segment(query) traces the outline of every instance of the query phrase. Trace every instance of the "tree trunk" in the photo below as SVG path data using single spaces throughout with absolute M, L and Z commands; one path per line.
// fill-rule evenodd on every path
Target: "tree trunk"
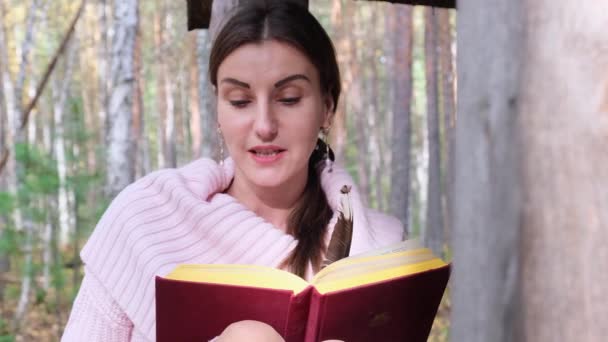
M 524 13 L 519 2 L 490 0 L 464 0 L 458 2 L 457 40 L 458 44 L 458 119 L 455 132 L 454 197 L 452 242 L 453 257 L 451 335 L 451 341 L 483 342 L 490 341 L 523 341 L 513 334 L 517 317 L 521 314 L 516 291 L 519 269 L 519 250 L 521 214 L 519 151 L 517 120 L 520 114 L 518 91 L 521 85 L 541 95 L 543 88 L 529 88 L 520 81 L 522 60 Z M 545 259 L 544 266 L 564 260 L 562 255 L 555 259 L 555 253 L 551 259 Z M 569 320 L 575 318 L 570 311 L 566 316 Z M 541 49 L 543 41 L 534 41 Z M 542 328 L 535 324 L 534 329 Z
M 346 103 L 344 95 L 349 93 L 350 84 L 347 78 L 342 77 L 341 92 L 342 96 L 337 105 L 337 109 L 332 122 L 331 131 L 331 146 L 335 153 L 336 163 L 340 165 L 344 165 L 344 152 L 346 144 L 347 135 L 346 114 Z M 331 23 L 334 33 L 334 40 L 336 43 L 336 48 L 337 60 L 340 65 L 347 65 L 349 46 L 349 38 L 344 27 L 344 19 L 347 15 L 342 12 L 348 11 L 349 6 L 353 5 L 350 1 L 346 3 L 344 8 L 341 0 L 333 0 L 331 15 Z
M 438 106 L 438 68 L 437 19 L 434 8 L 428 6 L 425 10 L 425 59 L 427 106 L 427 122 L 429 154 L 428 166 L 427 202 L 425 240 L 425 245 L 432 249 L 435 254 L 439 256 L 443 256 L 444 233 L 443 230 L 443 214 L 441 202 L 441 188 L 440 131 L 440 126 Z
M 99 122 L 102 123 L 103 129 L 98 130 L 101 134 L 95 138 L 96 141 L 104 141 L 107 147 L 109 146 L 110 130 L 108 110 L 109 110 L 110 92 L 112 79 L 108 77 L 111 71 L 110 64 L 111 55 L 110 46 L 110 41 L 107 33 L 111 31 L 109 14 L 111 11 L 111 6 L 107 0 L 100 0 L 99 7 L 99 28 L 100 36 L 98 56 L 98 61 L 99 97 L 98 95 L 99 102 L 98 106 L 99 110 Z M 94 158 L 95 163 L 91 165 L 91 171 L 105 167 L 107 171 L 109 167 L 107 158 Z
M 58 210 L 52 204 L 55 200 L 50 198 L 46 201 L 44 210 L 46 211 L 47 215 L 46 222 L 44 223 L 43 234 L 41 241 L 43 245 L 43 258 L 42 287 L 46 293 L 49 291 L 51 287 L 52 271 L 54 259 L 53 256 L 53 236 L 54 232 L 52 215 L 50 214 L 52 210 Z
M 606 301 L 608 259 L 606 249 L 608 242 L 608 163 L 605 140 L 608 129 L 608 86 L 605 68 L 608 63 L 603 13 L 608 12 L 608 4 L 604 2 L 587 3 L 528 0 L 519 6 L 498 1 L 459 2 L 458 43 L 468 49 L 460 49 L 458 119 L 456 130 L 455 194 L 460 199 L 454 203 L 454 258 L 452 336 L 454 341 L 603 341 L 608 333 L 608 308 Z
M 165 167 L 175 168 L 177 166 L 176 145 L 176 131 L 175 94 L 175 86 L 174 77 L 169 70 L 169 58 L 170 54 L 169 50 L 165 45 L 169 43 L 171 39 L 166 39 L 168 29 L 168 23 L 172 14 L 167 10 L 165 1 L 161 0 L 162 4 L 162 14 L 160 25 L 160 53 L 159 57 L 162 76 L 162 91 L 158 94 L 165 99 L 164 116 L 165 120 L 164 125 L 163 140 L 165 144 L 163 149 L 164 155 Z
M 169 74 L 169 69 L 167 63 L 163 63 L 164 85 L 163 96 L 167 99 L 165 100 L 166 108 L 166 113 L 164 116 L 166 121 L 164 127 L 164 136 L 165 146 L 164 150 L 165 154 L 164 158 L 165 162 L 165 167 L 175 168 L 177 166 L 176 145 L 176 129 L 175 131 L 176 123 L 175 102 L 174 98 L 175 86 L 173 81 Z
M 395 41 L 396 15 L 394 11 L 395 5 L 386 3 L 382 6 L 382 10 L 381 14 L 384 19 L 382 27 L 382 39 L 383 56 L 385 60 L 381 75 L 382 82 L 380 86 L 383 91 L 378 93 L 380 101 L 378 104 L 379 111 L 383 113 L 381 134 L 378 139 L 379 149 L 382 156 L 382 164 L 388 185 L 387 192 L 384 196 L 384 209 L 392 213 L 392 186 L 393 168 L 392 164 L 393 150 L 392 146 L 393 140 L 393 126 L 396 90 L 393 87 L 395 83 L 395 62 L 396 52 Z M 407 224 L 404 225 L 406 232 L 407 230 Z M 400 219 L 403 220 L 403 213 Z
M 14 150 L 14 122 L 15 117 L 14 108 L 14 91 L 9 67 L 8 69 L 7 41 L 5 36 L 4 25 L 0 25 L 0 97 L 2 98 L 0 110 L 3 114 L 1 119 L 3 126 L 2 130 L 3 134 L 2 139 L 3 147 L 0 153 L 0 158 L 4 166 L 0 171 L 0 180 L 4 189 L 15 199 L 17 194 L 16 186 Z M 0 274 L 7 274 L 10 269 L 10 262 L 8 254 L 4 251 L 0 251 Z M 13 211 L 12 220 L 13 226 L 20 224 L 21 214 L 18 205 Z M 6 224 L 0 224 L 0 238 L 3 238 L 9 222 L 9 217 L 2 217 L 1 220 Z M 0 279 L 0 300 L 3 304 L 5 284 L 3 279 Z M 0 16 L 4 18 L 5 12 L 4 3 L 0 3 Z
M 202 134 L 203 128 L 202 122 L 201 103 L 200 96 L 204 95 L 200 93 L 199 82 L 200 77 L 205 77 L 205 73 L 199 70 L 198 55 L 198 48 L 199 50 L 198 40 L 199 32 L 205 32 L 205 37 L 207 30 L 198 30 L 200 31 L 189 35 L 188 39 L 189 51 L 191 52 L 188 69 L 188 91 L 190 118 L 189 119 L 189 128 L 191 139 L 191 158 L 201 158 L 201 148 L 203 145 L 203 138 Z M 201 43 L 206 46 L 206 42 Z
M 77 289 L 81 282 L 80 269 L 82 264 L 79 253 L 80 249 L 80 228 L 81 224 L 79 214 L 78 216 L 79 206 L 79 201 L 74 201 L 73 208 L 74 212 L 76 213 L 75 218 L 74 233 L 74 237 L 72 243 L 72 248 L 73 254 L 72 258 L 73 262 L 72 285 L 72 289 Z M 78 156 L 78 149 L 79 148 L 75 147 L 75 156 Z
M 379 58 L 377 51 L 381 48 L 378 44 L 379 38 L 383 36 L 378 34 L 378 12 L 379 10 L 377 6 L 370 6 L 371 15 L 370 26 L 372 30 L 369 49 L 365 49 L 367 52 L 367 65 L 369 65 L 369 78 L 366 84 L 367 96 L 369 100 L 368 105 L 368 109 L 366 113 L 369 138 L 370 174 L 370 181 L 373 185 L 370 190 L 369 196 L 374 198 L 375 206 L 380 211 L 384 210 L 383 172 L 385 163 L 384 152 L 381 148 L 383 132 L 381 122 L 386 119 L 381 118 L 387 114 L 380 111 L 378 98 L 379 94 L 378 88 L 379 84 L 378 69 L 377 65 Z
M 439 61 L 441 81 L 440 80 L 441 97 L 441 108 L 440 112 L 443 116 L 443 125 L 442 156 L 443 163 L 442 170 L 442 196 L 444 227 L 444 231 L 446 235 L 445 241 L 449 240 L 449 234 L 451 225 L 449 220 L 453 199 L 453 195 L 449 192 L 452 188 L 453 178 L 453 151 L 454 147 L 453 138 L 453 132 L 456 118 L 454 92 L 454 78 L 452 44 L 453 42 L 452 33 L 452 29 L 450 21 L 450 10 L 436 7 L 435 12 L 437 14 L 438 26 Z
M 408 5 L 393 5 L 394 13 L 394 27 L 389 32 L 393 32 L 394 52 L 393 58 L 394 62 L 392 91 L 394 91 L 393 102 L 392 146 L 391 169 L 391 213 L 402 221 L 406 229 L 406 234 L 409 233 L 409 203 L 410 181 L 409 171 L 410 167 L 410 113 L 412 93 L 412 48 L 413 36 L 412 7 Z
M 67 60 L 64 73 L 61 84 L 56 76 L 53 88 L 53 119 L 55 131 L 54 138 L 54 151 L 57 168 L 59 184 L 58 185 L 58 196 L 59 232 L 59 245 L 65 248 L 69 243 L 69 235 L 72 230 L 71 225 L 73 221 L 72 215 L 69 209 L 70 190 L 67 185 L 67 164 L 65 150 L 64 112 L 69 91 L 69 85 L 72 79 L 72 74 L 75 55 L 75 48 L 68 46 Z
M 209 158 L 218 157 L 219 150 L 219 146 L 215 128 L 217 124 L 216 123 L 214 99 L 215 96 L 210 86 L 208 71 L 208 64 L 211 41 L 211 35 L 209 30 L 198 30 L 196 38 L 197 52 L 198 79 L 198 95 L 200 114 L 199 122 L 200 126 L 200 138 L 192 142 L 199 146 L 200 156 Z
M 138 20 L 136 32 L 134 56 L 134 64 L 135 80 L 134 84 L 133 119 L 134 152 L 135 162 L 135 178 L 139 178 L 147 174 L 150 170 L 148 138 L 145 132 L 145 120 L 142 90 L 144 86 L 144 82 L 142 74 L 142 34 L 140 28 L 141 23 Z
M 167 111 L 166 81 L 167 74 L 164 66 L 165 62 L 164 35 L 164 25 L 165 7 L 162 0 L 156 0 L 154 19 L 154 40 L 156 60 L 155 66 L 156 72 L 156 92 L 157 96 L 155 97 L 157 106 L 157 168 L 163 168 L 167 167 L 168 162 L 166 158 L 168 154 L 166 150 L 168 145 L 166 139 Z
M 356 32 L 352 30 L 349 44 L 348 59 L 348 68 L 346 74 L 347 82 L 350 86 L 349 92 L 344 97 L 350 105 L 350 112 L 355 124 L 355 136 L 357 151 L 357 156 L 356 161 L 357 167 L 358 185 L 363 203 L 368 204 L 369 200 L 370 185 L 368 164 L 370 159 L 368 146 L 369 136 L 369 131 L 367 128 L 367 117 L 369 114 L 364 113 L 363 106 L 363 86 L 362 82 L 363 74 L 358 56 L 358 50 L 357 46 L 360 38 Z M 362 24 L 357 12 L 356 3 L 347 5 L 348 10 L 345 14 L 345 22 L 348 27 L 358 27 Z
M 20 47 L 20 62 L 14 84 L 12 81 L 8 67 L 3 74 L 3 87 L 7 108 L 7 115 L 10 132 L 8 142 L 11 149 L 7 166 L 8 190 L 16 200 L 13 212 L 13 222 L 16 229 L 21 230 L 25 238 L 24 247 L 24 270 L 22 275 L 19 301 L 15 310 L 13 326 L 17 330 L 29 303 L 29 296 L 32 278 L 32 254 L 33 222 L 22 216 L 18 192 L 21 186 L 20 184 L 23 177 L 23 166 L 16 158 L 17 145 L 27 143 L 23 128 L 23 107 L 21 102 L 26 74 L 29 64 L 29 53 L 32 45 L 36 14 L 40 6 L 40 0 L 32 2 L 27 12 L 25 37 Z M 3 29 L 0 27 L 2 37 L 0 39 L 0 49 L 4 50 L 7 42 Z M 8 66 L 8 57 L 3 50 L 0 64 Z M 0 14 L 4 17 L 4 7 Z
M 120 191 L 134 180 L 134 168 L 132 154 L 132 142 L 131 138 L 132 126 L 132 114 L 134 90 L 134 67 L 133 69 L 135 39 L 138 16 L 138 0 L 116 0 L 114 4 L 114 17 L 113 29 L 114 33 L 112 51 L 112 67 L 110 73 L 112 80 L 112 90 L 110 100 L 108 116 L 109 120 L 108 139 L 107 193 L 111 197 L 116 196 Z
M 516 109 L 521 102 L 518 129 L 521 133 L 522 165 L 523 212 L 517 217 L 521 220 L 520 254 L 521 262 L 520 284 L 523 303 L 518 315 L 523 331 L 518 339 L 526 341 L 604 341 L 608 335 L 608 261 L 608 39 L 605 29 L 608 1 L 583 2 L 569 1 L 527 0 L 526 5 L 525 40 L 524 53 L 519 55 L 522 79 L 520 85 L 521 99 L 505 97 Z
M 216 129 L 217 124 L 215 95 L 209 86 L 207 73 L 208 63 L 208 55 L 212 44 L 224 23 L 228 20 L 231 13 L 238 4 L 239 0 L 214 0 L 212 8 L 212 13 L 207 37 L 199 35 L 199 69 L 201 73 L 205 72 L 206 77 L 199 80 L 201 89 L 201 109 L 207 108 L 208 112 L 204 113 L 201 123 L 203 124 L 203 133 L 204 137 L 203 154 L 208 153 L 212 154 L 216 160 L 227 157 L 227 155 L 220 155 L 220 144 L 223 144 L 219 139 Z M 204 44 L 205 40 L 209 41 L 206 48 Z M 206 56 L 206 61 L 200 60 Z M 209 146 L 208 150 L 204 146 Z

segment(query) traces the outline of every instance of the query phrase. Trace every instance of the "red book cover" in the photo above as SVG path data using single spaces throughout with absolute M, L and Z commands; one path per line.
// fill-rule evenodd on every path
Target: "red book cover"
M 208 341 L 219 335 L 229 324 L 244 320 L 256 320 L 269 324 L 289 342 L 300 342 L 304 340 L 305 331 L 311 292 L 311 287 L 296 295 L 290 290 L 282 290 L 253 287 L 174 280 L 156 277 L 156 333 L 158 342 L 187 341 Z
M 297 295 L 290 290 L 283 290 L 167 279 L 160 277 L 156 278 L 156 289 L 157 341 L 207 341 L 219 335 L 231 323 L 243 320 L 257 320 L 269 324 L 289 342 L 308 342 L 338 339 L 350 342 L 365 341 L 426 341 L 449 277 L 450 267 L 446 266 L 378 282 L 321 294 L 311 285 Z
M 329 339 L 336 339 L 349 342 L 378 341 L 388 342 L 397 341 L 406 341 L 411 342 L 426 341 L 429 334 L 449 277 L 450 270 L 449 266 L 392 279 L 377 283 L 364 285 L 323 295 L 314 290 L 312 294 L 308 322 L 306 342 L 321 341 Z

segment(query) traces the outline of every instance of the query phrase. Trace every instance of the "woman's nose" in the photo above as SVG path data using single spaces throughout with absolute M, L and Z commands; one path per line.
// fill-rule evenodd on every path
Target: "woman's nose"
M 278 124 L 275 116 L 272 111 L 271 107 L 267 104 L 260 104 L 257 109 L 258 111 L 255 118 L 254 129 L 256 136 L 265 142 L 274 140 L 278 133 Z

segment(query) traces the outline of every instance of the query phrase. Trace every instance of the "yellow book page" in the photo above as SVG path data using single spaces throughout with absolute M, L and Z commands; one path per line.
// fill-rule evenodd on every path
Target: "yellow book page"
M 402 251 L 419 249 L 420 248 L 424 248 L 423 244 L 419 240 L 418 238 L 414 238 L 405 240 L 373 250 L 361 253 L 347 257 L 348 259 L 362 257 L 402 252 Z
M 371 268 L 386 268 L 384 265 L 388 262 L 395 261 L 405 265 L 410 263 L 419 261 L 419 256 L 424 255 L 432 259 L 433 255 L 430 249 L 423 248 L 412 250 L 408 250 L 396 253 L 366 256 L 360 257 L 351 257 L 340 260 L 329 265 L 315 275 L 311 283 L 316 284 L 323 278 L 331 274 L 340 272 L 343 270 L 364 265 L 370 265 Z
M 388 258 L 372 263 L 363 263 L 347 265 L 347 267 L 342 267 L 320 277 L 315 279 L 314 284 L 318 284 L 331 281 L 354 277 L 363 274 L 368 274 L 387 269 L 391 269 L 396 267 L 420 263 L 437 258 L 435 256 L 429 253 L 419 253 L 417 254 L 408 256 L 405 263 L 402 258 Z
M 297 294 L 304 290 L 310 284 L 301 278 L 291 273 L 285 271 L 263 266 L 255 265 L 240 265 L 236 264 L 222 265 L 212 264 L 208 265 L 184 264 L 178 266 L 164 278 L 166 279 L 181 280 L 219 284 L 247 286 L 271 289 L 290 290 Z
M 442 267 L 447 265 L 445 262 L 437 258 L 433 258 L 433 259 L 413 264 L 402 265 L 391 268 L 379 270 L 369 273 L 358 274 L 348 277 L 333 280 L 323 281 L 315 285 L 315 287 L 319 293 L 323 294 L 335 291 L 342 290 L 359 286 L 396 278 L 407 275 L 415 274 Z

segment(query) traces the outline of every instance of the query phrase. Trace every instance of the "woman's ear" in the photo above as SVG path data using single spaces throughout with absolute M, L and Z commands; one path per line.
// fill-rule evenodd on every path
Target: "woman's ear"
M 334 113 L 333 108 L 334 108 L 334 104 L 333 100 L 330 95 L 325 97 L 323 112 L 323 122 L 322 126 L 325 127 L 330 127 L 333 120 Z

